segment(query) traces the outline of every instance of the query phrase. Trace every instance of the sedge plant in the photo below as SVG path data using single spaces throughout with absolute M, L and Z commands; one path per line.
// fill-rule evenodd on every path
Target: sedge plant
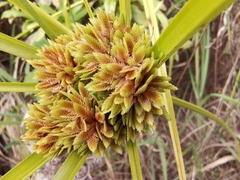
M 142 179 L 141 166 L 137 146 L 137 136 L 140 132 L 149 133 L 155 130 L 155 117 L 161 116 L 168 121 L 175 157 L 180 180 L 186 179 L 185 171 L 173 107 L 174 104 L 187 108 L 213 119 L 230 133 L 236 144 L 236 151 L 239 156 L 238 141 L 231 128 L 220 119 L 209 112 L 197 106 L 171 96 L 170 90 L 178 90 L 175 86 L 171 84 L 166 72 L 165 61 L 174 53 L 190 38 L 236 0 L 215 0 L 211 1 L 205 0 L 199 1 L 189 0 L 164 31 L 159 36 L 158 26 L 155 15 L 152 1 L 143 0 L 150 33 L 142 26 L 130 22 L 131 17 L 130 0 L 119 0 L 120 14 L 107 13 L 100 8 L 93 12 L 87 1 L 83 1 L 89 16 L 89 21 L 87 25 L 76 24 L 72 30 L 70 24 L 63 25 L 28 0 L 8 0 L 13 4 L 35 19 L 49 37 L 48 45 L 44 45 L 39 49 L 1 33 L 0 34 L 0 50 L 4 51 L 24 59 L 36 69 L 35 78 L 39 83 L 0 82 L 0 92 L 35 92 L 39 100 L 33 104 L 29 104 L 29 117 L 24 122 L 28 130 L 22 137 L 23 141 L 35 142 L 31 148 L 35 151 L 0 179 L 26 179 L 48 161 L 69 152 L 68 157 L 53 179 L 73 179 L 90 153 L 98 157 L 104 155 L 106 150 L 110 148 L 121 154 L 125 147 L 128 152 L 132 178 L 138 180 Z M 67 14 L 67 5 L 65 0 L 63 14 Z

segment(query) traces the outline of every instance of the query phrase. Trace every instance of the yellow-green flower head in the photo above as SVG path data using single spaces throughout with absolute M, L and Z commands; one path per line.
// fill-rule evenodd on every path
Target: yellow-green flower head
M 37 69 L 35 77 L 39 82 L 36 87 L 40 92 L 36 95 L 42 98 L 40 102 L 30 106 L 30 118 L 26 119 L 26 124 L 29 129 L 23 139 L 37 142 L 33 147 L 38 153 L 45 153 L 54 156 L 77 149 L 80 155 L 89 150 L 97 155 L 103 155 L 107 148 L 110 147 L 121 153 L 121 147 L 125 146 L 125 141 L 135 140 L 136 135 L 140 132 L 152 132 L 155 128 L 155 116 L 166 115 L 162 94 L 166 89 L 173 90 L 177 88 L 169 83 L 170 78 L 159 76 L 158 69 L 160 65 L 159 59 L 155 59 L 151 49 L 150 38 L 143 26 L 139 26 L 135 24 L 131 27 L 125 25 L 123 17 L 116 17 L 113 13 L 108 15 L 103 11 L 99 9 L 95 18 L 90 19 L 90 23 L 85 26 L 81 25 L 76 25 L 75 31 L 68 35 L 63 35 L 58 37 L 55 42 L 49 41 L 49 46 L 44 46 L 38 53 L 40 59 L 28 61 Z

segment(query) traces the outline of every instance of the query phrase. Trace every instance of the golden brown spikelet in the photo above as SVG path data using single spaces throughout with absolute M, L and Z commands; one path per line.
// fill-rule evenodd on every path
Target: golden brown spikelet
M 142 132 L 146 133 L 151 132 L 155 129 L 155 117 L 160 116 L 167 117 L 162 94 L 167 89 L 176 91 L 176 87 L 169 83 L 170 77 L 163 77 L 158 75 L 158 69 L 161 64 L 161 59 L 156 59 L 151 50 L 150 38 L 143 26 L 139 26 L 135 24 L 131 27 L 125 25 L 123 16 L 117 17 L 112 13 L 107 15 L 103 10 L 99 9 L 95 18 L 90 19 L 90 23 L 85 26 L 81 25 L 76 25 L 75 30 L 68 35 L 61 35 L 54 41 L 49 41 L 49 45 L 43 46 L 38 53 L 39 59 L 27 61 L 36 69 L 35 77 L 39 82 L 35 88 L 39 91 L 37 95 L 40 99 L 39 102 L 29 106 L 29 118 L 24 121 L 28 129 L 22 140 L 35 142 L 33 149 L 38 153 L 42 153 L 52 157 L 76 150 L 81 155 L 87 152 L 91 152 L 98 156 L 104 154 L 106 150 L 110 147 L 120 154 L 127 141 L 134 141 L 138 133 Z

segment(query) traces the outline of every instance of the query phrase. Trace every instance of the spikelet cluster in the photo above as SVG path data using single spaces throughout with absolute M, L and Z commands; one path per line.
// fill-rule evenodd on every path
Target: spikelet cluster
M 37 95 L 40 99 L 38 103 L 29 105 L 29 118 L 25 120 L 26 125 L 28 129 L 22 140 L 34 141 L 33 149 L 38 153 L 43 153 L 53 157 L 76 149 L 80 155 L 89 151 L 93 153 L 97 156 L 102 155 L 110 147 L 119 153 L 121 153 L 126 141 L 135 140 L 136 135 L 140 132 L 152 132 L 155 128 L 155 117 L 166 115 L 162 94 L 166 89 L 173 90 L 177 88 L 169 83 L 170 77 L 158 76 L 158 69 L 161 64 L 159 60 L 154 58 L 151 48 L 150 38 L 144 28 L 135 24 L 131 27 L 125 25 L 123 17 L 117 17 L 112 13 L 107 15 L 103 10 L 99 9 L 95 18 L 90 19 L 90 23 L 85 26 L 81 25 L 76 25 L 75 30 L 68 35 L 61 35 L 54 41 L 49 41 L 49 45 L 42 48 L 38 53 L 39 59 L 27 61 L 36 69 L 35 77 L 39 82 L 36 87 L 39 92 Z

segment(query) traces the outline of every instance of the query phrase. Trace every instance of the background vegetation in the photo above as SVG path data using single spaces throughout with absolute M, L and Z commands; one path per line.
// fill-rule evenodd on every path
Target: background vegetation
M 173 78 L 171 82 L 180 89 L 173 95 L 198 105 L 212 112 L 228 123 L 239 137 L 240 119 L 240 107 L 239 103 L 240 95 L 240 65 L 239 61 L 240 55 L 239 49 L 240 41 L 240 10 L 240 2 L 237 2 L 222 14 L 207 27 L 197 34 L 168 60 L 168 74 Z M 230 135 L 214 122 L 189 110 L 175 106 L 176 117 L 184 156 L 184 161 L 188 179 L 204 179 L 208 180 L 227 179 L 238 179 L 239 173 L 239 164 L 240 160 L 233 150 L 235 145 Z M 24 158 L 31 152 L 30 146 L 21 142 L 20 137 L 24 131 L 22 120 L 26 117 L 27 104 L 36 101 L 32 93 L 0 93 L 0 170 L 2 175 Z M 148 180 L 169 179 L 177 179 L 177 172 L 167 121 L 159 120 L 157 126 L 157 131 L 150 135 L 140 135 L 138 143 L 144 178 Z M 44 31 L 38 28 L 34 20 L 11 5 L 6 1 L 0 1 L 0 32 L 16 37 L 38 47 L 47 43 Z M 132 179 L 126 151 L 121 156 L 109 151 L 107 156 L 97 159 L 90 157 L 75 179 Z M 32 68 L 24 61 L 4 53 L 0 51 L 0 81 L 15 81 L 30 82 L 34 81 Z M 155 0 L 155 8 L 161 32 L 187 0 Z M 57 17 L 64 24 L 66 16 L 59 14 L 64 5 L 58 0 L 38 0 L 38 5 L 47 12 Z M 68 17 L 72 22 L 87 23 L 88 16 L 83 4 L 72 0 L 69 5 L 73 6 Z M 132 14 L 132 22 L 144 25 L 148 25 L 141 0 L 132 0 L 131 10 Z M 63 161 L 64 157 L 51 162 L 37 172 L 36 179 L 41 179 L 41 175 L 50 180 Z M 94 9 L 101 7 L 107 12 L 114 11 L 119 14 L 118 0 L 100 0 L 98 1 L 90 1 Z

